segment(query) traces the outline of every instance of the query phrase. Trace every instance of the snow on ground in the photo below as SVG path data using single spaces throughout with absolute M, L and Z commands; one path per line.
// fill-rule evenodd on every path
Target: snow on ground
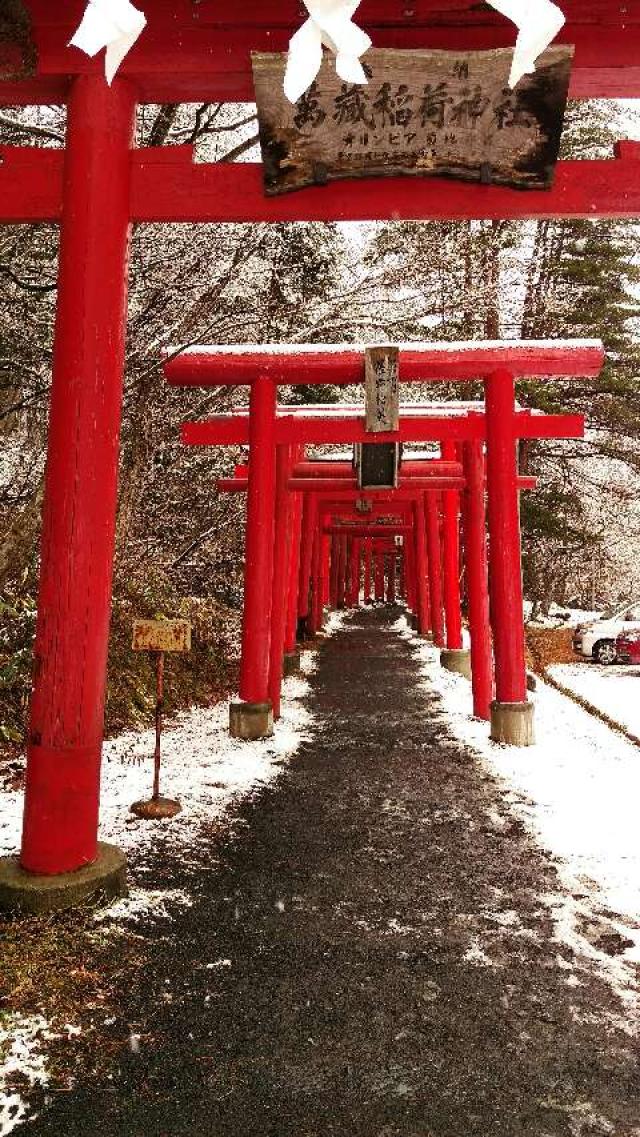
M 246 742 L 228 737 L 228 703 L 222 703 L 210 708 L 194 708 L 179 715 L 175 723 L 164 731 L 162 742 L 161 794 L 181 801 L 183 811 L 169 822 L 172 843 L 184 848 L 186 856 L 202 823 L 222 817 L 231 804 L 256 786 L 267 783 L 277 776 L 284 762 L 292 757 L 309 730 L 313 718 L 301 703 L 309 688 L 304 677 L 291 677 L 283 683 L 282 719 L 276 724 L 274 738 L 253 742 Z M 152 832 L 156 823 L 134 819 L 129 810 L 132 802 L 152 796 L 154 730 L 126 732 L 104 744 L 102 773 L 100 839 L 117 844 L 130 856 L 153 850 Z M 13 854 L 19 848 L 22 816 L 22 793 L 0 793 L 0 855 Z
M 640 667 L 631 665 L 602 666 L 589 662 L 571 664 L 558 664 L 549 668 L 550 675 L 559 683 L 590 703 L 632 733 L 640 737 Z
M 27 1080 L 29 1087 L 47 1085 L 48 1077 L 41 1042 L 51 1037 L 46 1020 L 41 1016 L 12 1018 L 8 1017 L 0 1021 L 0 1133 L 3 1137 L 29 1118 L 29 1110 L 19 1092 L 12 1087 L 11 1078 L 16 1075 Z
M 638 748 L 550 686 L 540 682 L 535 696 L 537 745 L 525 749 L 491 743 L 486 722 L 472 718 L 470 682 L 439 667 L 439 652 L 428 643 L 418 640 L 402 620 L 397 629 L 412 641 L 430 691 L 435 688 L 443 700 L 443 716 L 457 738 L 477 753 L 487 768 L 502 781 L 510 807 L 535 837 L 554 857 L 564 892 L 541 898 L 553 918 L 558 941 L 570 945 L 578 957 L 591 961 L 625 1001 L 638 1007 L 637 965 L 640 961 L 640 845 L 637 816 L 640 793 L 640 754 Z M 603 949 L 608 937 L 618 935 L 629 944 L 613 956 Z
M 49 1080 L 46 1061 L 45 1043 L 52 1038 L 67 1037 L 80 1033 L 79 1028 L 67 1023 L 60 1032 L 53 1033 L 42 1015 L 22 1016 L 7 1015 L 0 1018 L 0 1137 L 5 1137 L 17 1127 L 34 1116 L 24 1100 L 20 1091 L 26 1082 L 29 1088 L 45 1087 Z M 14 1086 L 14 1077 L 19 1081 Z
M 540 614 L 534 619 L 530 619 L 533 606 L 531 601 L 524 601 L 525 620 L 535 627 L 557 628 L 564 627 L 575 627 L 579 624 L 591 623 L 603 617 L 602 611 L 565 607 L 560 606 L 554 603 L 550 605 L 547 615 Z
M 183 864 L 188 864 L 204 824 L 224 817 L 232 805 L 256 788 L 275 779 L 306 737 L 314 719 L 301 703 L 310 688 L 304 676 L 315 670 L 315 654 L 306 651 L 302 657 L 302 676 L 288 678 L 283 685 L 282 716 L 271 739 L 248 743 L 229 738 L 227 703 L 208 708 L 194 708 L 180 715 L 162 736 L 161 794 L 181 800 L 182 812 L 167 822 L 143 822 L 129 813 L 132 802 L 152 795 L 154 731 L 127 732 L 105 743 L 102 773 L 100 839 L 114 843 L 125 850 L 137 879 L 154 876 L 156 852 L 154 838 L 157 825 L 180 851 Z M 28 1108 L 12 1078 L 18 1074 L 29 1087 L 47 1084 L 46 1041 L 56 1035 L 41 1013 L 30 1018 L 11 1014 L 0 1017 L 0 1137 L 4 1137 L 30 1116 Z M 95 913 L 95 921 L 116 934 L 122 921 L 129 925 L 143 919 L 171 919 L 177 907 L 192 904 L 188 891 L 134 887 L 128 896 Z M 22 818 L 22 792 L 0 792 L 0 856 L 18 852 Z M 341 622 L 334 619 L 330 630 L 335 631 Z M 66 1027 L 68 1034 L 78 1028 Z

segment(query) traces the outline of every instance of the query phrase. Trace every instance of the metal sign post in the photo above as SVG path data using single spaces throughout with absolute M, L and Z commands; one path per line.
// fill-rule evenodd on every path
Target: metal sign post
M 146 620 L 134 622 L 132 647 L 134 651 L 150 651 L 156 655 L 156 689 L 154 771 L 153 790 L 151 799 L 133 802 L 131 812 L 141 819 L 156 820 L 175 816 L 181 809 L 180 801 L 160 796 L 161 737 L 162 733 L 164 692 L 164 665 L 166 652 L 185 652 L 191 649 L 191 625 L 185 621 L 154 621 Z

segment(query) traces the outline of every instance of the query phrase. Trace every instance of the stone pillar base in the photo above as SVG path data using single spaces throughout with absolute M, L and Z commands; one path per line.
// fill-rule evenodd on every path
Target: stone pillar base
M 21 866 L 17 857 L 0 857 L 0 911 L 37 915 L 80 906 L 85 902 L 107 901 L 127 894 L 126 871 L 126 857 L 120 849 L 110 844 L 99 843 L 97 860 L 72 872 L 54 875 L 43 875 L 26 872 Z
M 285 678 L 299 673 L 301 661 L 301 654 L 299 650 L 285 653 L 283 657 L 283 675 Z
M 248 741 L 253 741 L 272 736 L 274 731 L 273 718 L 273 710 L 271 702 L 255 703 L 238 701 L 230 703 L 229 712 L 229 729 L 232 737 Z
M 492 741 L 499 742 L 521 747 L 535 745 L 534 726 L 534 704 L 529 702 L 521 703 L 502 703 L 495 701 L 491 705 L 491 724 L 490 737 Z
M 443 649 L 440 654 L 440 662 L 442 667 L 454 673 L 459 674 L 470 680 L 471 676 L 470 651 L 467 649 Z

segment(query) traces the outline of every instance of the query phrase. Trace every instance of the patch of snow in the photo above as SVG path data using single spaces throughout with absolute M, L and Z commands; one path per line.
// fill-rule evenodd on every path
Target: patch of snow
M 631 732 L 640 737 L 640 667 L 628 665 L 603 666 L 588 662 L 572 664 L 558 664 L 549 668 L 550 675 L 562 685 L 588 701 L 613 720 Z
M 524 346 L 534 351 L 570 352 L 575 349 L 593 348 L 602 349 L 602 341 L 591 338 L 513 341 L 499 340 L 461 341 L 413 341 L 401 342 L 396 345 L 400 351 L 441 355 L 473 355 L 483 351 L 497 351 L 506 361 L 512 355 L 520 356 Z M 228 344 L 196 345 L 181 349 L 169 345 L 162 354 L 170 356 L 178 353 L 182 356 L 208 354 L 216 357 L 229 355 L 250 356 L 274 355 L 283 357 L 309 355 L 352 354 L 362 352 L 366 347 L 371 346 L 368 342 L 325 343 Z
M 441 669 L 434 646 L 413 638 L 428 690 L 436 690 L 442 700 L 443 716 L 454 735 L 481 758 L 486 767 L 501 780 L 508 804 L 542 846 L 552 853 L 567 896 L 542 897 L 554 921 L 558 940 L 572 947 L 579 957 L 589 960 L 627 1003 L 637 1004 L 637 964 L 640 960 L 640 843 L 638 839 L 637 804 L 640 793 L 640 756 L 635 746 L 548 685 L 540 682 L 535 696 L 537 745 L 527 748 L 493 744 L 489 739 L 488 724 L 472 717 L 471 689 L 467 679 Z M 598 946 L 598 934 L 590 940 L 583 932 L 587 926 L 605 934 L 617 932 L 627 944 L 613 957 Z
M 192 898 L 185 890 L 175 889 L 158 890 L 139 888 L 135 888 L 130 891 L 128 896 L 116 900 L 106 907 L 95 911 L 94 920 L 99 923 L 108 920 L 136 920 L 140 918 L 151 916 L 156 919 L 171 918 L 173 913 L 167 905 L 175 907 L 190 907 L 193 902 Z
M 470 946 L 465 952 L 463 957 L 465 961 L 477 966 L 494 966 L 492 961 L 485 952 L 482 947 L 478 937 L 473 937 Z
M 272 738 L 251 742 L 230 738 L 228 728 L 228 708 L 225 702 L 210 708 L 193 708 L 177 717 L 176 723 L 164 731 L 162 745 L 161 794 L 181 801 L 182 812 L 169 821 L 150 822 L 137 819 L 129 812 L 132 802 L 152 796 L 154 731 L 128 731 L 104 744 L 102 769 L 100 839 L 118 844 L 129 856 L 137 854 L 141 861 L 146 850 L 153 853 L 156 832 L 169 835 L 173 846 L 183 849 L 186 859 L 202 825 L 221 819 L 232 804 L 259 786 L 268 784 L 278 776 L 283 764 L 292 758 L 311 727 L 312 715 L 301 703 L 309 690 L 305 678 L 293 676 L 283 682 L 282 716 L 277 724 Z M 0 797 L 0 854 L 14 854 L 19 847 L 22 823 L 22 792 L 1 792 Z M 132 914 L 136 904 L 143 904 L 142 897 L 136 896 L 124 902 L 122 912 Z
M 40 1015 L 26 1017 L 9 1014 L 0 1018 L 0 1137 L 5 1137 L 17 1127 L 33 1117 L 33 1113 L 18 1089 L 12 1086 L 13 1078 L 26 1079 L 30 1088 L 46 1086 L 49 1080 L 42 1043 L 54 1037 L 46 1020 Z
M 323 626 L 323 630 L 326 636 L 331 636 L 337 633 L 343 626 L 345 618 L 346 612 L 341 610 L 331 610 Z
M 540 614 L 533 620 L 531 619 L 532 605 L 531 601 L 525 601 L 524 606 L 525 617 L 528 623 L 535 627 L 557 628 L 564 627 L 574 627 L 580 624 L 588 624 L 599 620 L 603 615 L 602 611 L 573 608 L 552 603 L 546 615 Z
M 23 793 L 15 791 L 0 791 L 0 856 L 11 855 L 15 853 L 19 847 L 21 841 Z

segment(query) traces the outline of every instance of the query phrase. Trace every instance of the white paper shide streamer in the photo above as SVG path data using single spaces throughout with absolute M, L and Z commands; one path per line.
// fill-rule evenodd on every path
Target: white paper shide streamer
M 133 6 L 129 0 L 89 0 L 83 19 L 70 43 L 93 58 L 102 48 L 106 48 L 105 71 L 107 82 L 111 83 L 121 63 L 146 26 L 146 19 L 143 13 Z
M 372 44 L 369 36 L 353 22 L 353 18 L 361 0 L 304 0 L 310 17 L 291 39 L 284 83 L 285 95 L 293 104 L 308 90 L 318 75 L 322 62 L 324 44 L 336 54 L 336 73 L 346 82 L 365 84 L 367 79 L 360 59 Z M 564 14 L 552 0 L 487 0 L 492 6 L 516 25 L 518 32 L 509 80 L 510 87 L 514 87 L 524 75 L 535 71 L 535 61 L 554 39 L 565 22 Z
M 524 75 L 535 71 L 535 64 L 538 57 L 553 41 L 565 22 L 565 16 L 559 7 L 550 0 L 487 0 L 495 9 L 516 24 L 518 32 L 509 80 L 509 84 L 513 89 Z
M 291 39 L 284 83 L 284 93 L 293 104 L 305 93 L 313 83 L 320 69 L 323 55 L 323 45 L 331 49 L 336 57 L 336 72 L 347 83 L 366 84 L 368 80 L 360 60 L 371 45 L 371 38 L 352 21 L 361 0 L 305 0 L 305 5 L 310 15 L 307 21 Z

